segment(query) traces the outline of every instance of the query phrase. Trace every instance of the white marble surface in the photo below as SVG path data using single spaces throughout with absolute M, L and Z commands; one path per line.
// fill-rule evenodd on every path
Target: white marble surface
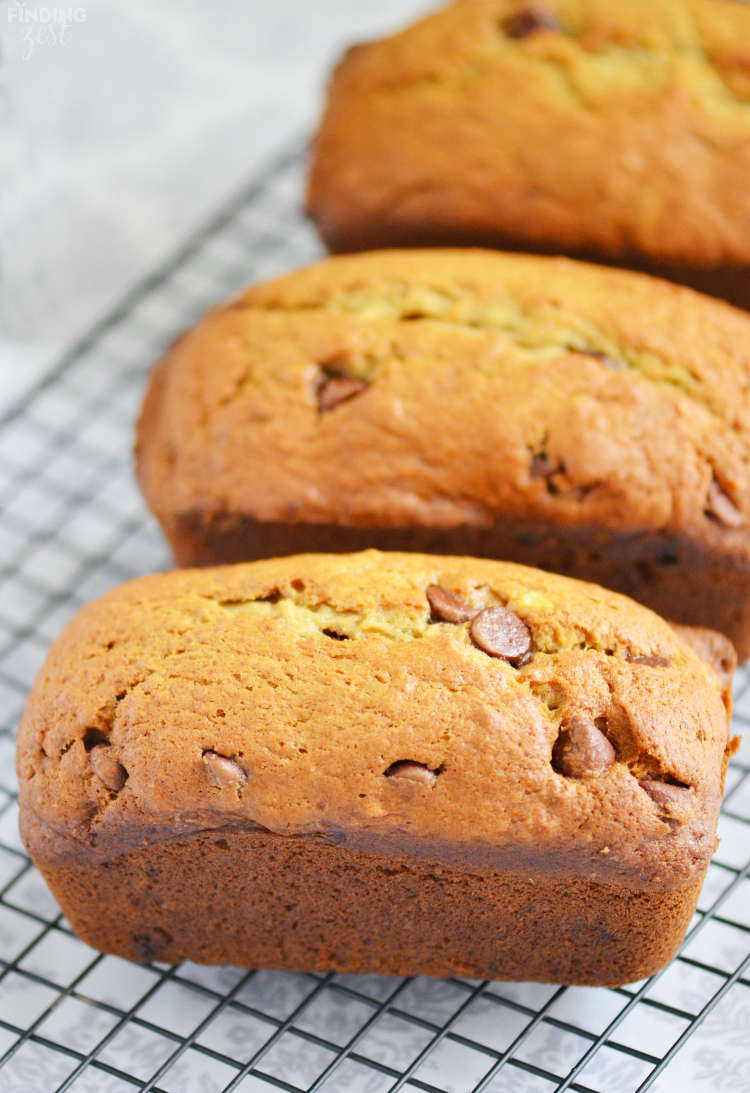
M 0 1 L 0 413 L 53 364 L 70 343 L 159 262 L 296 133 L 311 130 L 319 111 L 327 71 L 348 43 L 394 30 L 435 5 L 434 0 L 80 0 L 86 19 L 72 22 L 64 42 L 36 41 L 27 60 L 29 30 L 35 35 L 44 24 L 18 22 L 19 0 Z M 31 10 L 39 0 L 25 0 Z

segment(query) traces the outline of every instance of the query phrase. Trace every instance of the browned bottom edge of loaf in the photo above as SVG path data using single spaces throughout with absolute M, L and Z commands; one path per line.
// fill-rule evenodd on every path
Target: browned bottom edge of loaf
M 324 842 L 320 837 L 286 837 L 256 832 L 215 830 L 182 837 L 101 862 L 85 851 L 64 863 L 38 863 L 75 932 L 93 948 L 137 961 L 192 962 L 307 972 L 377 973 L 616 986 L 650 976 L 669 961 L 683 939 L 698 899 L 702 876 L 670 890 L 636 890 L 589 881 L 541 877 L 533 880 L 512 871 L 484 876 L 399 857 L 386 859 Z
M 327 247 L 333 254 L 350 253 L 380 249 L 426 247 L 469 247 L 549 255 L 565 255 L 576 260 L 631 270 L 674 282 L 723 300 L 745 310 L 750 310 L 750 266 L 723 266 L 711 268 L 695 268 L 676 263 L 660 262 L 645 255 L 633 253 L 611 256 L 597 251 L 566 248 L 553 243 L 542 244 L 526 239 L 446 225 L 395 225 L 382 223 L 357 227 L 357 232 L 321 231 Z
M 381 550 L 461 555 L 512 561 L 592 582 L 623 593 L 674 622 L 718 630 L 731 639 L 742 662 L 750 655 L 750 572 L 729 558 L 707 553 L 686 537 L 640 533 L 620 533 L 593 527 L 568 527 L 536 524 L 477 528 L 385 528 L 314 524 L 264 523 L 245 516 L 226 515 L 207 520 L 201 513 L 188 513 L 179 518 L 167 531 L 177 563 L 183 566 L 216 565 L 310 552 L 349 553 L 373 547 Z

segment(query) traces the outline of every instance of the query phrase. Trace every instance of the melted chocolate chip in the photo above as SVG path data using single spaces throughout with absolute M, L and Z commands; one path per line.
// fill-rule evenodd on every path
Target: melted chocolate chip
M 713 480 L 709 489 L 707 502 L 706 513 L 727 527 L 734 529 L 744 526 L 746 521 L 744 516 L 737 508 L 715 480 Z
M 128 773 L 122 764 L 115 759 L 109 745 L 97 744 L 88 753 L 89 760 L 95 773 L 109 790 L 116 793 L 122 790 L 128 777 Z
M 469 621 L 477 614 L 476 610 L 438 585 L 430 585 L 426 590 L 426 596 L 430 606 L 432 621 L 453 623 L 458 624 Z
M 318 408 L 321 413 L 328 412 L 340 404 L 351 399 L 367 390 L 369 385 L 365 381 L 353 376 L 335 375 L 328 375 L 324 381 L 318 392 Z
M 545 454 L 537 454 L 532 457 L 530 472 L 532 478 L 546 478 L 553 474 L 558 469 L 551 462 Z
M 385 773 L 386 777 L 390 778 L 407 780 L 431 786 L 436 782 L 437 772 L 430 769 L 425 765 L 412 761 L 404 760 L 393 763 Z
M 722 634 L 708 628 L 687 626 L 671 623 L 672 627 L 680 638 L 690 646 L 693 650 L 714 672 L 722 689 L 730 689 L 737 661 L 736 651 L 731 641 Z
M 506 19 L 502 24 L 502 28 L 509 37 L 516 39 L 525 38 L 541 30 L 560 31 L 561 27 L 551 14 L 538 7 L 526 7 L 518 11 Z
M 577 778 L 593 778 L 603 774 L 615 763 L 615 750 L 610 742 L 593 721 L 580 715 L 576 715 L 566 725 L 562 727 L 552 752 L 552 764 L 554 769 L 566 777 Z
M 203 753 L 203 760 L 210 778 L 218 788 L 232 788 L 236 789 L 244 785 L 247 781 L 247 774 L 239 764 L 234 760 L 210 750 Z
M 110 739 L 107 733 L 97 728 L 90 727 L 86 729 L 83 738 L 83 744 L 88 753 L 97 745 L 110 745 Z M 121 701 L 120 696 L 118 694 L 115 701 Z
M 671 659 L 665 656 L 656 654 L 648 654 L 644 655 L 629 655 L 626 659 L 631 663 L 643 665 L 650 667 L 657 667 L 666 668 L 671 666 Z
M 504 607 L 494 606 L 481 611 L 473 618 L 470 630 L 471 637 L 475 644 L 489 655 L 504 659 L 514 666 L 518 667 L 525 662 L 530 652 L 532 640 L 530 631 L 522 619 L 512 611 Z
M 656 780 L 643 780 L 638 783 L 657 806 L 662 807 L 675 804 L 681 806 L 688 803 L 689 795 L 693 792 L 691 788 L 686 786 L 679 786 Z

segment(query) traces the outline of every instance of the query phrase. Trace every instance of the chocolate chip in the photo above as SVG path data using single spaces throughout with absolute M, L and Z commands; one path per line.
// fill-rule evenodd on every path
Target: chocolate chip
M 438 585 L 430 585 L 426 590 L 426 596 L 430 606 L 432 620 L 458 624 L 469 621 L 477 614 L 477 610 L 468 605 Z
M 562 727 L 552 752 L 552 765 L 555 770 L 567 777 L 576 778 L 593 778 L 603 774 L 615 763 L 615 750 L 610 742 L 593 721 L 580 715 L 575 715 L 566 725 Z
M 235 760 L 221 755 L 209 749 L 203 755 L 203 760 L 210 777 L 218 788 L 238 788 L 247 782 L 247 774 Z
M 679 786 L 656 780 L 643 780 L 638 783 L 657 806 L 662 807 L 675 804 L 684 805 L 688 803 L 689 796 L 693 791 L 688 786 Z
M 481 610 L 473 619 L 470 630 L 471 638 L 477 646 L 490 655 L 507 660 L 516 667 L 520 666 L 527 658 L 531 648 L 531 633 L 525 623 L 512 611 L 499 605 Z
M 530 473 L 532 478 L 545 478 L 553 474 L 557 468 L 551 462 L 545 454 L 537 454 L 532 457 Z
M 122 764 L 115 759 L 109 745 L 99 744 L 92 748 L 88 753 L 89 760 L 94 771 L 107 788 L 116 793 L 122 790 L 128 777 L 128 773 Z
M 430 770 L 427 766 L 413 761 L 404 760 L 393 763 L 385 772 L 385 777 L 406 780 L 432 786 L 437 781 L 437 771 Z
M 354 376 L 336 375 L 328 375 L 319 389 L 318 394 L 318 408 L 321 413 L 329 411 L 342 403 L 351 399 L 365 391 L 369 385 L 364 381 Z
M 709 488 L 706 513 L 727 527 L 735 529 L 745 525 L 745 517 L 737 508 L 715 480 L 713 480 Z
M 83 744 L 88 753 L 97 745 L 110 745 L 110 739 L 107 733 L 97 728 L 87 728 L 83 736 Z M 120 701 L 120 696 L 116 696 L 116 700 Z
M 628 655 L 626 658 L 628 662 L 643 665 L 650 667 L 657 667 L 666 668 L 671 666 L 671 659 L 665 656 L 656 654 L 649 654 L 645 655 Z
M 322 633 L 333 640 L 340 641 L 348 640 L 349 636 L 345 634 L 339 632 L 330 628 L 323 628 Z
M 565 466 L 563 462 L 560 462 L 556 465 L 551 462 L 545 453 L 539 453 L 532 456 L 530 471 L 530 475 L 532 479 L 544 479 L 547 491 L 554 496 L 560 492 L 558 484 L 554 480 L 554 476 L 565 473 Z
M 714 672 L 722 689 L 731 688 L 733 676 L 737 661 L 736 651 L 730 640 L 722 634 L 708 628 L 687 626 L 671 623 L 670 624 L 677 634 Z
M 561 27 L 554 17 L 539 7 L 528 7 L 519 10 L 504 21 L 501 27 L 509 37 L 517 39 L 527 37 L 538 31 L 543 30 L 559 31 Z

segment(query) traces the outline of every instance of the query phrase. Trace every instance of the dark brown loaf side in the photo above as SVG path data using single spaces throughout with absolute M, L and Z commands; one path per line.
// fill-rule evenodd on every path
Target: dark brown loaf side
M 594 581 L 631 596 L 677 622 L 720 630 L 730 636 L 743 660 L 750 646 L 750 317 L 726 305 L 647 277 L 564 260 L 471 251 L 391 251 L 334 258 L 252 289 L 209 316 L 176 344 L 154 373 L 140 421 L 137 448 L 138 479 L 181 565 L 213 564 L 314 550 L 396 549 L 504 558 Z
M 397 246 L 473 245 L 561 254 L 633 268 L 677 280 L 750 309 L 750 9 L 747 4 L 701 0 L 458 0 L 392 38 L 353 48 L 333 75 L 326 113 L 315 141 L 307 204 L 329 248 L 338 252 Z
M 56 643 L 32 690 L 18 736 L 22 836 L 76 932 L 93 946 L 135 960 L 194 961 L 303 970 L 445 975 L 617 985 L 651 975 L 671 957 L 685 934 L 714 845 L 725 766 L 733 747 L 728 738 L 728 689 L 663 620 L 616 593 L 514 564 L 370 551 L 356 556 L 301 556 L 209 570 L 179 571 L 132 581 L 82 610 Z

